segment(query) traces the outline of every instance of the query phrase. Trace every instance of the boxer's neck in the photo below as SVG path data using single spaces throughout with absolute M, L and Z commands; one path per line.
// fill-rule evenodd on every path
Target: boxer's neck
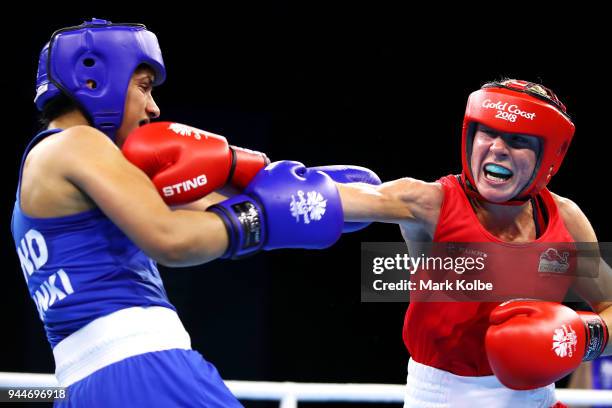
M 91 125 L 82 113 L 78 110 L 74 110 L 60 116 L 49 123 L 48 129 L 67 129 L 71 127 L 76 126 L 82 125 L 91 126 Z
M 535 223 L 533 215 L 533 208 L 530 201 L 522 205 L 503 205 L 491 203 L 473 199 L 472 205 L 478 219 L 485 228 L 494 235 L 505 241 L 530 241 L 536 239 L 536 234 Z

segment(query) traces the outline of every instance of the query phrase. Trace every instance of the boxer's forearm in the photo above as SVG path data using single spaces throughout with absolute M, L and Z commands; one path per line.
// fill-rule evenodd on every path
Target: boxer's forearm
M 337 185 L 341 198 L 345 221 L 363 221 L 367 222 L 378 221 L 382 221 L 382 216 L 385 212 L 388 204 L 385 204 L 386 198 L 382 193 L 378 191 L 377 186 L 362 183 L 338 184 Z
M 164 229 L 165 233 L 164 244 L 159 246 L 164 250 L 147 254 L 165 266 L 176 267 L 191 266 L 206 263 L 218 258 L 223 255 L 229 243 L 227 231 L 224 222 L 215 214 L 205 211 L 177 210 L 172 214 L 170 227 Z
M 582 298 L 591 306 L 592 310 L 600 316 L 608 328 L 612 328 L 612 270 L 603 258 L 595 258 L 583 257 L 579 259 L 580 275 L 584 276 L 577 278 L 577 284 L 575 288 Z M 609 342 L 601 355 L 612 355 L 612 342 Z
M 399 223 L 407 221 L 419 221 L 420 216 L 431 204 L 434 187 L 419 180 L 404 178 L 374 186 L 367 184 L 357 183 L 338 185 L 344 212 L 345 221 L 357 221 Z
M 232 196 L 236 195 L 236 193 L 231 193 L 228 191 L 222 190 L 224 191 L 218 190 L 198 200 L 186 204 L 174 206 L 170 207 L 174 210 L 182 209 L 183 210 L 200 211 L 204 211 L 211 206 L 223 201 Z
M 598 313 L 608 328 L 608 329 L 612 327 L 612 303 L 608 302 L 604 304 L 598 304 L 598 309 L 604 308 L 600 311 Z M 608 343 L 602 353 L 604 356 L 608 355 L 612 355 L 612 342 L 608 341 Z

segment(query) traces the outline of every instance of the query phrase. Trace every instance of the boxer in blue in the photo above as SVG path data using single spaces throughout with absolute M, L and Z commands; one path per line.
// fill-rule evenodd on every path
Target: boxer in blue
M 155 263 L 177 266 L 201 264 L 220 257 L 237 257 L 263 249 L 286 248 L 323 248 L 333 244 L 344 231 L 357 229 L 366 224 L 344 223 L 340 194 L 333 180 L 341 183 L 359 181 L 380 183 L 367 169 L 336 167 L 309 169 L 296 162 L 277 162 L 258 172 L 266 164 L 265 155 L 229 148 L 222 138 L 206 135 L 225 154 L 217 154 L 203 185 L 222 188 L 211 180 L 235 181 L 237 168 L 248 168 L 252 174 L 234 185 L 246 187 L 241 195 L 230 198 L 214 192 L 188 207 L 170 208 L 163 200 L 151 178 L 127 160 L 120 150 L 130 133 L 143 129 L 161 113 L 152 96 L 152 88 L 164 82 L 166 71 L 156 36 L 140 24 L 117 24 L 97 19 L 55 32 L 40 54 L 35 104 L 41 111 L 45 129 L 31 140 L 23 156 L 12 221 L 12 233 L 28 289 L 43 322 L 54 356 L 58 383 L 68 388 L 68 399 L 55 405 L 69 407 L 237 407 L 241 405 L 223 383 L 216 369 L 191 348 L 190 339 L 167 296 Z M 192 128 L 170 125 L 181 137 L 177 143 L 188 143 Z M 208 155 L 206 143 L 185 150 Z M 296 203 L 289 212 L 286 203 Z

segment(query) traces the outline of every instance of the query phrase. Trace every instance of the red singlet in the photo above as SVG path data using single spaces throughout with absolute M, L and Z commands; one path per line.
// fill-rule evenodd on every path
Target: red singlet
M 490 312 L 500 302 L 421 302 L 413 301 L 409 305 L 405 318 L 403 333 L 403 339 L 412 358 L 417 362 L 463 376 L 484 376 L 493 374 L 486 357 L 484 342 Z M 520 269 L 538 275 L 538 259 L 529 259 L 540 255 L 529 249 L 535 244 L 569 242 L 575 242 L 566 228 L 551 193 L 546 189 L 542 190 L 536 199 L 542 213 L 546 214 L 547 222 L 543 227 L 540 235 L 533 243 L 516 245 L 503 242 L 487 231 L 479 221 L 460 183 L 453 174 L 437 180 L 443 185 L 444 197 L 433 241 L 438 242 L 464 242 L 497 243 L 514 251 L 520 250 L 521 265 L 531 265 Z M 561 280 L 547 289 L 547 299 L 556 298 L 561 303 L 572 280 Z

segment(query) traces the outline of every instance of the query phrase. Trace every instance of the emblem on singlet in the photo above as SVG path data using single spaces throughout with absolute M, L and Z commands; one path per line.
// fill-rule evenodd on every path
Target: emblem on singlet
M 539 263 L 538 272 L 550 272 L 561 273 L 566 272 L 569 268 L 569 261 L 568 263 L 569 252 L 563 251 L 561 254 L 556 248 L 549 248 L 540 255 Z

